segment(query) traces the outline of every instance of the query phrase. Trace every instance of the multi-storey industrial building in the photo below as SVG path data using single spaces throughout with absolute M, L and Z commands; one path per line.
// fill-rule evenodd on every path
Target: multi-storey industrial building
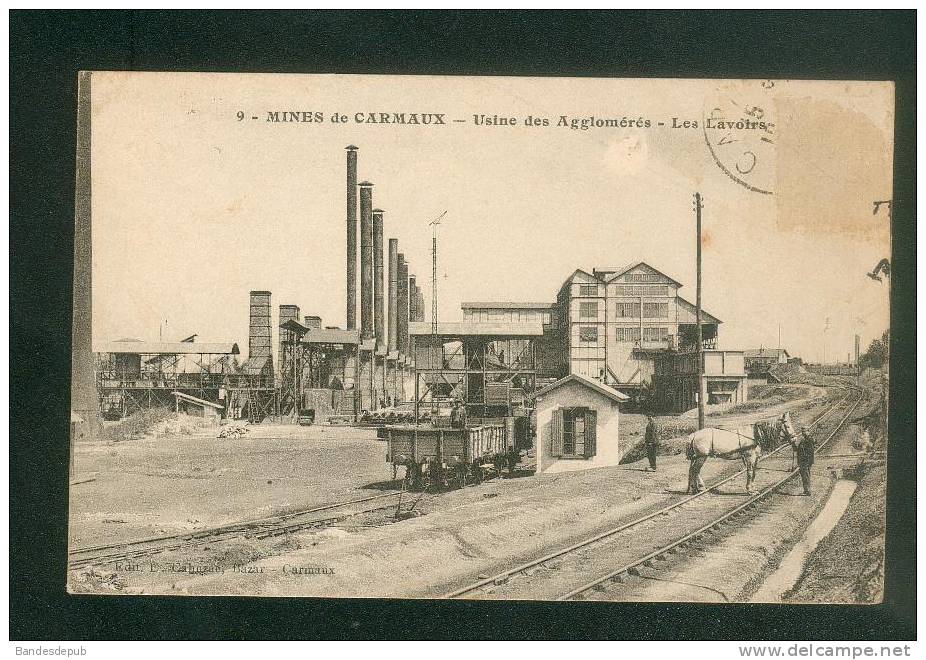
M 623 267 L 594 269 L 591 273 L 578 269 L 562 285 L 557 297 L 557 304 L 564 330 L 569 372 L 591 377 L 622 389 L 641 388 L 652 381 L 655 354 L 669 350 L 682 351 L 697 346 L 696 307 L 677 293 L 682 284 L 643 262 L 636 262 Z M 705 348 L 715 348 L 720 320 L 702 309 L 702 335 Z
M 697 349 L 697 318 L 695 305 L 677 294 L 682 284 L 644 262 L 637 261 L 619 268 L 597 268 L 589 272 L 578 268 L 566 279 L 553 303 L 486 302 L 462 304 L 464 319 L 476 323 L 523 322 L 542 322 L 544 331 L 543 338 L 539 343 L 538 376 L 554 378 L 575 374 L 592 378 L 632 395 L 640 395 L 644 389 L 653 386 L 664 391 L 655 393 L 655 400 L 673 411 L 697 401 L 697 370 L 693 371 L 696 382 L 691 386 L 689 369 L 679 367 L 691 363 L 690 357 Z M 711 387 L 722 389 L 723 396 L 714 397 L 717 403 L 745 401 L 746 389 L 741 351 L 720 351 L 717 346 L 719 318 L 701 309 L 702 348 L 712 355 L 706 359 L 713 371 L 718 361 L 723 367 L 712 376 L 716 382 L 702 382 L 702 390 L 709 399 Z M 655 378 L 657 358 L 662 361 L 659 378 Z

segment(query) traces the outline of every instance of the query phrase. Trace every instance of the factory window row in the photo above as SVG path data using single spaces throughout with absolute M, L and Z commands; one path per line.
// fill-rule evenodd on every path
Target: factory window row
M 592 284 L 591 285 L 585 284 L 581 284 L 579 287 L 579 296 L 598 296 L 598 285 Z
M 485 323 L 492 322 L 517 322 L 521 323 L 541 321 L 544 324 L 549 325 L 552 320 L 552 312 L 539 312 L 535 310 L 511 310 L 501 311 L 479 310 L 472 310 L 465 313 L 466 319 L 475 322 Z
M 668 303 L 651 303 L 643 302 L 643 318 L 668 318 Z
M 640 327 L 618 327 L 616 330 L 616 340 L 620 342 L 625 342 L 640 341 Z
M 624 276 L 623 280 L 627 282 L 658 282 L 662 281 L 662 277 L 658 274 L 642 273 L 632 273 Z
M 616 316 L 619 318 L 639 318 L 640 314 L 640 303 L 630 303 L 618 302 L 616 305 Z
M 668 327 L 643 327 L 643 341 L 654 341 L 663 342 L 668 339 Z
M 662 342 L 667 341 L 669 333 L 669 327 L 658 326 L 656 327 L 644 327 L 642 330 L 643 341 L 652 342 Z M 616 327 L 616 340 L 620 342 L 636 342 L 641 340 L 641 329 L 638 327 Z
M 642 295 L 665 296 L 669 296 L 669 287 L 666 285 L 617 285 L 615 288 L 615 295 L 622 296 L 638 296 Z
M 642 306 L 643 318 L 668 318 L 668 303 L 650 303 L 644 302 Z M 640 318 L 641 303 L 619 302 L 616 305 L 616 318 Z

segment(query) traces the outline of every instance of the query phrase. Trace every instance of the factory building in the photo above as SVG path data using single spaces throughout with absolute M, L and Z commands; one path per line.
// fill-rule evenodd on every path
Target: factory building
M 414 364 L 414 399 L 416 406 L 425 401 L 428 406 L 449 408 L 454 399 L 465 402 L 468 421 L 513 417 L 517 411 L 524 411 L 526 397 L 536 388 L 537 372 L 535 357 L 537 341 L 543 336 L 542 324 L 537 322 L 507 322 L 477 323 L 465 322 L 439 322 L 436 329 L 429 323 L 413 323 L 410 327 L 415 349 Z
M 618 268 L 596 268 L 589 272 L 578 268 L 562 284 L 553 303 L 483 302 L 462 304 L 464 319 L 476 323 L 540 321 L 544 330 L 542 340 L 538 340 L 538 375 L 554 378 L 575 374 L 606 384 L 638 400 L 651 387 L 666 387 L 670 373 L 687 382 L 681 389 L 687 392 L 691 389 L 686 370 L 691 360 L 683 359 L 678 363 L 665 363 L 661 380 L 654 378 L 657 358 L 666 354 L 677 356 L 697 354 L 697 323 L 695 306 L 678 294 L 682 284 L 646 263 L 638 261 Z M 716 386 L 713 399 L 734 401 L 745 400 L 746 392 L 742 353 L 716 350 L 720 319 L 701 309 L 702 348 L 720 356 L 722 366 L 711 383 Z M 670 402 L 673 409 L 690 404 L 691 396 L 681 393 L 673 382 L 671 394 L 664 392 L 656 396 L 657 401 Z M 711 369 L 717 367 L 709 358 Z
M 590 273 L 578 269 L 563 283 L 557 296 L 557 302 L 564 324 L 569 372 L 597 379 L 626 392 L 639 390 L 652 382 L 655 355 L 667 351 L 684 351 L 697 346 L 697 327 L 695 306 L 677 294 L 682 284 L 643 262 L 637 262 L 624 267 L 595 269 Z M 704 348 L 715 348 L 720 320 L 702 309 L 702 325 Z
M 561 320 L 555 303 L 543 302 L 510 302 L 463 302 L 461 306 L 465 323 L 482 324 L 494 324 L 505 323 L 514 324 L 525 323 L 540 324 L 542 328 L 542 335 L 534 340 L 533 345 L 538 385 L 546 385 L 563 376 L 566 372 L 566 367 Z
M 785 349 L 778 348 L 774 349 L 761 348 L 759 349 L 748 349 L 744 351 L 745 365 L 745 369 L 748 375 L 752 378 L 768 378 L 770 371 L 775 365 L 788 363 L 790 356 Z
M 668 413 L 682 413 L 697 406 L 699 393 L 704 396 L 706 405 L 743 404 L 748 397 L 747 375 L 745 371 L 744 352 L 712 349 L 702 351 L 703 373 L 699 388 L 698 369 L 698 354 L 696 350 L 681 352 L 666 352 L 655 356 L 654 389 L 654 409 Z
M 114 419 L 143 410 L 157 407 L 174 408 L 176 394 L 213 401 L 225 400 L 230 380 L 237 372 L 234 361 L 240 350 L 235 343 L 197 343 L 192 336 L 185 342 L 146 342 L 135 340 L 123 340 L 95 345 L 97 387 L 100 394 L 101 413 L 104 419 Z

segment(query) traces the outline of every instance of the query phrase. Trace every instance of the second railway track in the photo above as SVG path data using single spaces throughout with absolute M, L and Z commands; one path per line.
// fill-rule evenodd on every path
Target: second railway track
M 741 470 L 710 485 L 701 493 L 686 496 L 664 507 L 571 545 L 447 593 L 444 598 L 472 598 L 564 600 L 577 599 L 602 585 L 619 582 L 624 575 L 643 565 L 649 565 L 715 528 L 751 509 L 797 473 L 788 463 L 791 453 L 782 451 L 789 445 L 783 445 L 764 457 L 759 475 L 778 474 L 755 495 L 741 495 L 732 507 L 729 494 L 718 495 L 718 488 L 744 474 Z M 813 429 L 818 438 L 818 448 L 825 446 L 840 430 L 863 399 L 850 392 L 804 428 Z M 840 410 L 846 411 L 841 415 L 833 415 Z
M 316 528 L 330 527 L 349 518 L 388 509 L 394 509 L 402 491 L 394 491 L 269 517 L 176 534 L 117 543 L 77 548 L 69 552 L 69 569 L 122 561 L 228 541 L 264 538 Z M 394 498 L 396 502 L 383 505 L 382 501 Z

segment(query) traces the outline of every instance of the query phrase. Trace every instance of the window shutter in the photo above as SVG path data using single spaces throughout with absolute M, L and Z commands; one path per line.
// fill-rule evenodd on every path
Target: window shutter
M 589 458 L 596 455 L 597 423 L 597 410 L 589 409 L 586 413 L 585 446 L 585 456 Z
M 551 426 L 551 454 L 555 457 L 562 457 L 563 453 L 563 408 L 557 408 L 553 410 Z

